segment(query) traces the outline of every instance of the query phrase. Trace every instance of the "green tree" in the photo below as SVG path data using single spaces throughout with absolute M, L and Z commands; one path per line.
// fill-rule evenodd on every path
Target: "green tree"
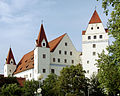
M 58 92 L 57 94 L 58 91 L 56 91 L 57 87 L 56 85 L 58 80 L 58 76 L 57 75 L 52 73 L 53 74 L 48 75 L 48 77 L 43 81 L 42 90 L 42 95 L 45 96 L 58 96 Z
M 39 87 L 39 82 L 34 80 L 30 80 L 32 81 L 25 81 L 24 84 L 23 88 L 22 88 L 24 96 L 34 96 L 36 94 L 34 93 L 38 91 L 37 90 Z
M 7 84 L 9 85 L 6 84 L 5 83 L 1 89 L 1 91 L 0 96 L 22 96 L 22 91 L 20 87 L 16 84 Z
M 13 84 L 14 83 L 19 84 L 16 78 L 17 77 L 5 77 L 1 76 L 0 79 L 0 88 L 5 84 Z
M 69 96 L 73 95 L 74 96 L 87 96 L 87 87 L 88 85 L 87 80 L 88 80 L 85 76 L 85 72 L 80 64 L 75 66 L 73 64 L 72 66 L 63 68 L 61 72 L 60 73 L 59 79 L 58 80 L 58 84 L 60 91 L 60 93 L 64 93 L 64 95 L 60 95 L 60 96 L 64 96 L 68 94 L 72 94 Z
M 100 70 L 98 74 L 100 85 L 103 88 L 112 96 L 114 95 L 114 96 L 118 94 L 119 92 L 120 94 L 120 1 L 118 0 L 102 0 L 103 4 L 102 2 L 102 7 L 103 7 L 106 13 L 107 14 L 108 14 L 110 6 L 112 6 L 113 9 L 111 13 L 111 17 L 108 21 L 108 26 L 107 24 L 109 31 L 109 35 L 113 37 L 116 40 L 112 43 L 114 44 L 109 45 L 109 47 L 107 49 L 109 53 L 110 54 L 106 55 L 105 54 L 103 51 L 100 55 L 99 53 L 99 59 L 97 61 L 98 68 L 100 68 Z
M 89 91 L 89 96 L 106 96 L 104 93 L 105 90 L 104 89 L 99 87 L 100 85 L 99 81 L 98 83 L 98 79 L 97 75 L 93 74 L 91 78 L 90 79 L 90 83 L 88 91 Z

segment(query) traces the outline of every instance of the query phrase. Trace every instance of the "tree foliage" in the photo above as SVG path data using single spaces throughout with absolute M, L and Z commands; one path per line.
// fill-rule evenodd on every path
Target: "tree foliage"
M 58 80 L 58 76 L 57 75 L 52 73 L 53 74 L 48 75 L 48 77 L 43 81 L 42 88 L 42 95 L 45 96 L 58 96 L 59 92 L 58 94 L 56 88 L 57 90 L 56 86 L 57 87 L 56 85 Z
M 88 85 L 87 80 L 88 80 L 85 76 L 85 72 L 80 64 L 76 66 L 72 65 L 73 66 L 63 68 L 61 72 L 60 73 L 59 80 L 58 78 L 59 82 L 58 80 L 59 84 L 58 82 L 59 85 L 58 85 L 60 89 L 60 93 L 61 92 L 67 95 L 68 94 L 72 94 L 69 96 L 73 95 L 74 96 L 85 96 L 85 93 L 87 96 L 87 87 Z
M 100 68 L 100 70 L 98 74 L 100 85 L 101 87 L 105 89 L 108 93 L 116 95 L 116 94 L 120 93 L 120 1 L 118 0 L 102 0 L 102 6 L 107 14 L 108 14 L 109 9 L 110 7 L 108 6 L 112 6 L 113 9 L 111 13 L 111 17 L 108 21 L 108 26 L 107 24 L 109 31 L 109 35 L 113 37 L 116 40 L 112 43 L 114 44 L 109 45 L 109 47 L 107 49 L 109 53 L 107 56 L 104 52 L 104 51 L 100 54 L 99 55 L 99 59 L 97 61 L 98 68 Z
M 1 76 L 0 79 L 0 88 L 5 84 L 13 84 L 14 83 L 19 84 L 16 78 L 17 77 L 5 77 Z
M 22 95 L 22 91 L 20 87 L 16 84 L 7 84 L 9 85 L 6 84 L 5 83 L 1 89 L 1 91 L 0 96 L 21 96 Z
M 89 91 L 89 96 L 106 96 L 104 93 L 105 90 L 104 89 L 99 87 L 100 85 L 100 83 L 99 83 L 97 75 L 93 74 L 91 78 L 90 79 L 90 83 L 88 91 Z
M 39 87 L 39 82 L 34 80 L 30 80 L 32 81 L 28 81 L 24 82 L 24 85 L 22 89 L 23 91 L 24 96 L 34 96 L 36 94 L 34 93 L 38 91 L 37 90 Z

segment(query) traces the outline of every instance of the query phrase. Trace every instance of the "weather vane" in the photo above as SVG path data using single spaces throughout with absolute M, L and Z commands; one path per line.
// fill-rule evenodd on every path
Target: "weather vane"
M 95 11 L 97 7 L 98 6 L 95 6 Z
M 41 24 L 43 24 L 43 20 L 41 20 Z

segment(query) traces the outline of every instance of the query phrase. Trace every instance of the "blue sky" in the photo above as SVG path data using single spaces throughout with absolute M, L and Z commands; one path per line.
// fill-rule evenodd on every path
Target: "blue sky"
M 45 30 L 48 40 L 49 41 L 65 33 L 67 33 L 70 37 L 73 43 L 78 51 L 81 51 L 81 32 L 86 29 L 89 21 L 95 9 L 95 5 L 97 7 L 96 9 L 105 27 L 106 27 L 107 19 L 110 17 L 105 15 L 101 6 L 101 0 L 98 2 L 95 0 L 0 0 L 0 73 L 3 73 L 3 68 L 5 61 L 5 57 L 6 59 L 10 46 L 11 46 L 17 64 L 22 57 L 22 56 L 35 48 L 35 41 L 37 38 L 39 31 L 41 23 L 41 20 L 45 21 L 43 22 Z

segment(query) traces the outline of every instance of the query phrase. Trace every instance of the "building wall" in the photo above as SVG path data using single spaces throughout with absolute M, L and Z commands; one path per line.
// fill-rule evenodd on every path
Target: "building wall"
M 39 79 L 37 78 L 39 73 L 43 75 L 43 79 L 45 79 L 50 72 L 50 49 L 48 48 L 40 47 L 36 47 L 36 49 L 34 51 L 34 70 L 35 68 L 34 73 L 34 78 L 35 80 Z M 43 58 L 43 55 L 45 55 L 45 58 Z M 45 73 L 44 71 L 45 69 Z
M 96 59 L 98 59 L 98 53 L 100 53 L 104 50 L 106 54 L 108 53 L 106 49 L 107 45 L 108 47 L 108 42 L 109 36 L 108 38 L 108 33 L 106 33 L 104 28 L 102 24 L 103 23 L 97 23 L 95 24 L 89 24 L 87 29 L 85 35 L 82 35 L 82 60 L 83 68 L 86 72 L 86 77 L 89 77 L 90 78 L 93 73 L 97 73 L 98 71 L 98 69 L 95 64 L 96 63 Z M 88 36 L 91 36 L 91 39 L 88 39 Z M 102 35 L 102 38 L 100 38 L 100 35 Z M 96 36 L 96 40 L 95 38 L 94 36 Z M 93 29 L 90 28 L 94 27 L 93 28 Z M 99 27 L 99 29 L 96 28 Z
M 5 64 L 4 67 L 4 76 L 7 77 L 10 75 L 11 77 L 16 68 L 16 65 L 10 64 Z
M 51 66 L 50 67 L 51 69 L 50 68 L 50 72 L 51 70 L 52 69 L 54 69 L 56 74 L 59 75 L 60 72 L 62 68 L 66 66 L 75 65 L 80 63 L 80 52 L 77 51 L 72 43 L 72 42 L 67 34 L 66 34 L 61 41 L 57 47 L 54 51 L 55 52 L 51 52 L 50 61 Z M 58 62 L 58 59 L 60 59 L 60 62 Z M 53 60 L 55 57 L 55 61 Z M 61 53 L 58 52 L 61 51 Z M 66 51 L 66 55 L 65 53 Z M 66 62 L 65 60 L 66 58 Z
M 34 77 L 34 69 L 30 69 L 16 74 L 15 73 L 14 77 L 19 77 L 26 78 L 26 80 L 32 80 Z

